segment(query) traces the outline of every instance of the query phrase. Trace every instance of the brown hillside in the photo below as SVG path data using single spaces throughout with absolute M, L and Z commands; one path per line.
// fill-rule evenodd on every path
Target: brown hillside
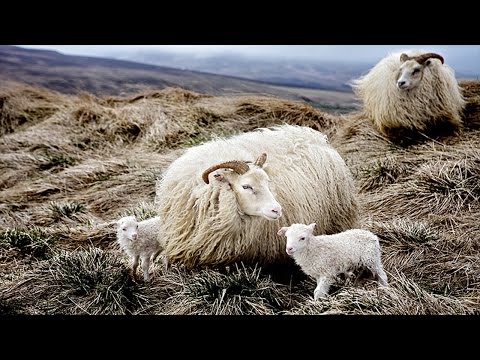
M 146 92 L 126 97 L 100 97 L 89 94 L 67 95 L 27 86 L 4 88 L 0 93 L 0 280 L 0 313 L 53 314 L 343 314 L 480 314 L 480 228 L 478 224 L 480 213 L 480 81 L 462 82 L 469 102 L 464 119 L 466 126 L 457 134 L 440 138 L 427 138 L 408 146 L 399 146 L 379 135 L 367 120 L 354 113 L 339 116 L 320 111 L 303 103 L 267 96 L 212 96 L 175 88 Z M 155 180 L 184 149 L 217 136 L 224 136 L 282 123 L 305 125 L 326 133 L 352 170 L 359 189 L 363 208 L 363 226 L 380 235 L 384 262 L 391 286 L 380 290 L 373 284 L 355 287 L 348 283 L 337 287 L 325 301 L 312 302 L 315 283 L 295 269 L 283 269 L 288 278 L 266 269 L 242 267 L 191 271 L 175 266 L 167 273 L 163 273 L 158 262 L 152 285 L 133 281 L 128 274 L 127 260 L 115 243 L 114 229 L 109 222 L 127 214 L 135 214 L 142 219 L 154 215 Z

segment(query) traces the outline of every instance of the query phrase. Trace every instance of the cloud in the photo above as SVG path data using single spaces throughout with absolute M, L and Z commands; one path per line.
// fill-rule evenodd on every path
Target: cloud
M 228 54 L 256 58 L 295 59 L 321 61 L 367 62 L 375 63 L 390 52 L 414 48 L 440 53 L 445 58 L 447 63 L 459 70 L 480 73 L 480 45 L 18 45 L 23 47 L 56 50 L 65 54 L 106 57 L 121 54 L 150 51 L 161 51 L 173 53 L 189 54 L 202 57 L 223 54 Z

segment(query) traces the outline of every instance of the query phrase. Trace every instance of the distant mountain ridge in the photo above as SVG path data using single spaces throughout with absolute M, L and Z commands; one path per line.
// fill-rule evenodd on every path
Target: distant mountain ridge
M 374 66 L 376 62 L 359 61 L 353 56 L 338 61 L 326 60 L 319 61 L 303 59 L 284 59 L 271 56 L 262 58 L 229 53 L 191 55 L 193 54 L 167 52 L 167 51 L 141 49 L 127 52 L 121 50 L 111 51 L 111 56 L 118 59 L 124 59 L 163 66 L 173 66 L 184 69 L 231 76 L 285 86 L 292 86 L 350 92 L 351 88 L 349 84 L 352 80 L 362 75 Z M 460 79 L 475 79 L 479 77 L 475 74 L 456 70 L 456 76 Z M 455 62 L 460 64 L 462 63 L 457 55 Z
M 159 89 L 167 87 L 181 87 L 189 90 L 216 95 L 227 93 L 242 93 L 271 94 L 289 98 L 296 97 L 290 92 L 272 87 L 264 83 L 228 76 L 185 70 L 169 67 L 146 64 L 131 61 L 96 57 L 66 55 L 55 51 L 47 50 L 36 50 L 7 45 L 0 45 L 0 80 L 22 82 L 33 85 L 41 86 L 65 93 L 76 93 L 80 91 L 87 91 L 95 94 L 112 95 L 117 95 L 137 92 L 143 89 L 152 88 Z
M 359 76 L 370 68 L 371 64 L 367 63 L 346 61 L 342 62 L 336 62 L 326 61 L 322 62 L 289 60 L 285 59 L 259 59 L 230 54 L 205 56 L 193 56 L 185 54 L 175 54 L 167 52 L 141 50 L 127 53 L 117 52 L 112 52 L 112 58 L 123 59 L 162 66 L 173 66 L 187 70 L 206 72 L 252 80 L 270 84 L 350 92 L 351 88 L 348 84 L 351 80 Z

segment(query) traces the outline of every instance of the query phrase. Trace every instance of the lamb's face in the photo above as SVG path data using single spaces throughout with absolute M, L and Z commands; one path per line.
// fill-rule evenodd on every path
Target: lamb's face
M 253 168 L 244 174 L 240 175 L 236 174 L 235 179 L 230 182 L 232 188 L 236 195 L 239 210 L 245 214 L 253 216 L 260 216 L 270 220 L 275 220 L 281 217 L 282 213 L 282 207 L 276 200 L 270 188 L 270 179 L 264 170 L 259 168 Z
M 313 236 L 313 231 L 316 224 L 314 223 L 309 225 L 301 224 L 293 224 L 288 227 L 283 227 L 279 230 L 277 234 L 281 236 L 286 236 L 287 239 L 286 244 L 286 253 L 291 256 L 295 253 L 303 249 L 307 245 L 309 237 Z
M 402 91 L 405 91 L 413 89 L 419 86 L 423 77 L 425 66 L 420 64 L 414 60 L 407 60 L 401 64 L 397 77 L 397 88 Z
M 135 217 L 133 216 L 128 216 L 120 219 L 117 223 L 117 231 L 120 239 L 121 238 L 126 239 L 130 241 L 133 241 L 137 239 L 138 235 L 138 223 Z

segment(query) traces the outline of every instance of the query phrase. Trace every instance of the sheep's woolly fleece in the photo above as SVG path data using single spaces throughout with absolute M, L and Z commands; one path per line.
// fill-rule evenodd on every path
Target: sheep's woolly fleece
M 401 54 L 405 53 L 410 56 L 415 56 L 429 52 L 422 50 L 407 51 L 391 53 L 380 61 L 365 75 L 353 81 L 352 86 L 354 92 L 363 103 L 362 113 L 370 119 L 379 131 L 387 136 L 393 134 L 400 129 L 405 129 L 423 132 L 436 127 L 446 126 L 457 128 L 462 124 L 461 118 L 463 109 L 466 103 L 463 97 L 461 88 L 456 80 L 454 71 L 451 67 L 437 59 L 432 59 L 430 65 L 425 68 L 422 81 L 418 87 L 407 91 L 401 91 L 397 88 L 396 81 L 401 63 L 400 58 Z
M 249 132 L 229 138 L 219 138 L 189 149 L 169 166 L 157 184 L 155 201 L 162 221 L 160 233 L 165 242 L 165 253 L 170 263 L 181 263 L 189 267 L 225 264 L 236 262 L 267 264 L 290 261 L 285 252 L 285 242 L 276 235 L 279 228 L 293 222 L 316 222 L 320 233 L 336 233 L 356 226 L 359 216 L 356 189 L 350 171 L 337 151 L 329 144 L 325 135 L 308 127 L 288 125 L 281 126 Z M 221 162 L 233 160 L 254 161 L 263 151 L 268 155 L 264 169 L 271 179 L 271 190 L 283 209 L 283 216 L 278 221 L 269 221 L 261 217 L 243 216 L 238 211 L 235 195 L 228 185 L 216 181 L 206 185 L 201 174 L 210 167 Z

